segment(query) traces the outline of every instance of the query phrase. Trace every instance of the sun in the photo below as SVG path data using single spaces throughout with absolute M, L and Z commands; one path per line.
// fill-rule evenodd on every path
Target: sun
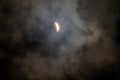
M 60 31 L 60 26 L 58 22 L 55 22 L 54 25 L 57 33 L 58 32 Z

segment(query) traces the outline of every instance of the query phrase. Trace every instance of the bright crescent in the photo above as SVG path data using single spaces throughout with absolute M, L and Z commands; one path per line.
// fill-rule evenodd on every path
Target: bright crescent
M 58 33 L 60 30 L 60 26 L 56 21 L 55 24 L 55 28 Z

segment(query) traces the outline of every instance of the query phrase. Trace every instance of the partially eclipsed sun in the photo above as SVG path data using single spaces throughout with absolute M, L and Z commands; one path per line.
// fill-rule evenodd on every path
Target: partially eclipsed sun
M 60 25 L 56 22 L 55 21 L 54 25 L 57 32 L 61 31 L 60 30 Z

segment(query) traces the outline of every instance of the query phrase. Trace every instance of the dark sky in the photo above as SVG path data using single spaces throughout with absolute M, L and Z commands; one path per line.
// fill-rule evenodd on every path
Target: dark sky
M 0 0 L 0 80 L 120 80 L 120 71 L 119 66 L 120 60 L 119 58 L 120 48 L 120 0 Z M 57 31 L 56 33 L 55 22 L 58 23 L 60 29 L 58 33 Z

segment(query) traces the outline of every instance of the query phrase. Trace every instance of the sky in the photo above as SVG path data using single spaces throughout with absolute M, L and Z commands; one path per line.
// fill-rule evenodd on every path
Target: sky
M 120 1 L 118 0 L 78 0 L 1 0 L 0 3 L 0 67 L 0 79 L 3 80 L 61 80 L 116 80 L 120 79 L 119 67 L 120 67 L 119 63 L 120 43 L 120 36 L 119 38 L 120 32 L 120 8 L 119 10 Z

